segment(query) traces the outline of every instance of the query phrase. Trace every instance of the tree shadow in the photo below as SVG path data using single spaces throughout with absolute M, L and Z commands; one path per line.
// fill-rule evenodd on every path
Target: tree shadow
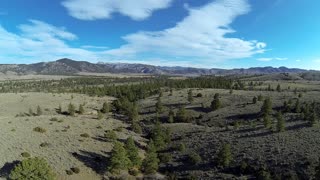
M 80 150 L 80 153 L 75 152 L 70 154 L 74 157 L 83 163 L 84 163 L 84 165 L 90 168 L 96 172 L 96 173 L 102 175 L 106 173 L 109 163 L 109 157 L 103 155 L 93 152 L 91 152 Z M 109 154 L 107 155 L 109 156 Z
M 259 113 L 251 113 L 249 114 L 239 114 L 226 117 L 228 120 L 233 120 L 240 119 L 251 120 L 259 118 Z
M 8 163 L 10 162 L 5 163 L 3 167 L 0 169 L 0 177 L 7 178 L 8 178 L 10 173 L 14 168 L 16 165 L 20 163 L 20 161 L 14 161 L 12 162 Z
M 300 124 L 296 124 L 292 126 L 286 127 L 286 130 L 290 131 L 291 130 L 296 130 L 305 128 L 310 127 L 310 126 L 309 122 L 307 122 Z
M 201 107 L 188 107 L 190 108 L 185 108 L 191 110 L 198 112 L 207 113 L 208 113 L 212 111 L 211 108 Z
M 267 136 L 273 134 L 273 132 L 269 130 L 270 131 L 266 131 L 257 133 L 248 134 L 244 135 L 242 135 L 238 138 L 249 138 L 260 137 Z

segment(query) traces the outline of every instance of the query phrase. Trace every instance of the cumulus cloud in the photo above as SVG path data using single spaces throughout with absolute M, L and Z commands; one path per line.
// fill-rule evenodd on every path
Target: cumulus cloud
M 215 62 L 233 59 L 248 58 L 258 53 L 262 53 L 265 51 L 266 43 L 255 40 L 244 40 L 239 38 L 229 37 L 236 32 L 230 25 L 238 16 L 246 14 L 250 11 L 250 6 L 246 0 L 218 0 L 207 4 L 199 8 L 188 7 L 189 15 L 179 22 L 173 27 L 159 31 L 142 31 L 124 36 L 123 39 L 128 43 L 117 49 L 112 49 L 105 52 L 106 55 L 126 58 L 131 57 L 152 52 L 155 57 L 161 57 L 165 56 L 172 59 L 175 57 L 179 57 L 187 59 L 196 59 L 211 62 Z
M 4 27 L 0 25 L 0 41 L 6 43 L 0 43 L 0 61 L 5 62 L 29 61 L 34 61 L 51 60 L 60 58 L 65 57 L 81 59 L 93 59 L 97 58 L 95 53 L 84 49 L 71 47 L 67 43 L 67 41 L 71 41 L 77 39 L 77 36 L 69 32 L 63 27 L 56 27 L 41 21 L 35 20 L 30 20 L 28 24 L 24 24 L 17 27 L 20 31 L 18 33 L 14 33 L 7 31 Z
M 66 0 L 61 3 L 68 10 L 69 14 L 75 18 L 83 20 L 88 20 L 107 19 L 112 17 L 112 14 L 117 13 L 127 16 L 135 20 L 142 20 L 147 18 L 151 16 L 153 12 L 160 9 L 167 8 L 170 4 L 172 0 Z
M 279 61 L 283 61 L 288 59 L 289 58 L 284 58 L 275 57 L 271 58 L 259 58 L 256 60 L 261 61 L 267 62 L 276 60 Z

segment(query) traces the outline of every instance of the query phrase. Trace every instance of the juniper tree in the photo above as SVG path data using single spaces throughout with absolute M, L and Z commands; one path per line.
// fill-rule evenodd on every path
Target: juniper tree
M 174 121 L 174 112 L 171 108 L 168 115 L 168 121 L 169 123 L 173 123 Z
M 219 97 L 219 95 L 217 92 L 214 96 L 214 99 L 211 103 L 211 107 L 212 111 L 214 111 L 220 108 L 221 104 Z
M 282 116 L 281 112 L 278 112 L 276 116 L 277 122 L 277 132 L 281 132 L 285 131 L 285 124 L 283 116 Z
M 252 102 L 254 104 L 258 103 L 257 102 L 257 98 L 258 97 L 254 96 Z
M 265 99 L 263 104 L 261 108 L 261 113 L 263 116 L 271 114 L 272 110 L 272 102 L 270 98 L 269 97 Z
M 75 116 L 75 106 L 71 103 L 69 103 L 68 108 L 68 112 L 70 116 Z
M 162 113 L 164 108 L 162 102 L 160 97 L 155 105 L 156 111 L 158 113 Z
M 101 110 L 102 113 L 108 113 L 110 111 L 109 104 L 106 102 L 104 102 Z
M 272 124 L 272 122 L 270 118 L 270 115 L 267 115 L 267 114 L 263 116 L 263 120 L 264 126 L 265 128 L 270 129 Z
M 224 144 L 221 150 L 219 151 L 218 156 L 218 162 L 221 166 L 226 167 L 228 167 L 230 164 L 232 160 L 232 157 L 231 148 L 230 144 Z
M 40 106 L 37 106 L 37 114 L 36 112 L 37 116 L 41 116 L 42 114 L 42 110 Z
M 139 150 L 135 144 L 135 143 L 132 137 L 128 137 L 125 144 L 125 148 L 127 152 L 128 158 L 129 158 L 131 162 L 131 166 L 132 168 L 136 168 L 139 169 L 141 165 L 142 161 L 140 156 L 139 155 Z
M 280 84 L 278 84 L 276 90 L 279 92 L 281 92 L 281 88 Z
M 118 173 L 122 170 L 126 170 L 130 167 L 130 163 L 131 163 L 126 150 L 121 142 L 116 141 L 114 144 L 112 151 L 111 150 L 110 166 L 108 167 L 110 172 L 114 173 Z
M 79 106 L 79 111 L 78 109 L 79 113 L 80 114 L 84 114 L 85 111 L 83 105 L 81 103 Z
M 158 168 L 159 168 L 159 164 L 160 160 L 159 161 L 155 146 L 152 140 L 151 139 L 148 145 L 146 153 L 145 158 L 143 161 L 143 169 L 146 174 L 152 174 L 156 172 L 157 172 Z
M 191 103 L 193 102 L 193 94 L 191 88 L 188 92 L 188 102 Z

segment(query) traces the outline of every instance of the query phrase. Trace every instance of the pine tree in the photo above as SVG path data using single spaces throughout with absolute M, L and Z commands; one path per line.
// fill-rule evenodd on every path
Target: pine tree
M 221 103 L 219 98 L 219 94 L 217 92 L 214 96 L 214 99 L 211 103 L 211 107 L 212 111 L 214 111 L 220 108 L 221 107 Z
M 191 103 L 193 102 L 193 94 L 191 88 L 188 92 L 188 102 Z
M 83 105 L 81 103 L 79 106 L 79 114 L 82 114 L 80 115 L 84 114 L 85 111 Z
M 252 103 L 255 104 L 257 103 L 257 97 L 255 97 L 257 96 L 253 97 Z
M 139 150 L 136 146 L 134 141 L 132 137 L 128 137 L 125 144 L 125 148 L 127 151 L 128 158 L 130 159 L 132 168 L 137 168 L 139 169 L 141 165 L 142 161 L 140 156 L 139 155 Z
M 155 146 L 152 140 L 150 140 L 145 157 L 145 159 L 143 161 L 143 169 L 146 174 L 152 174 L 156 172 L 157 172 L 158 168 L 159 168 L 159 164 L 160 160 L 159 161 Z
M 174 121 L 174 111 L 171 109 L 170 109 L 168 117 L 168 121 L 169 123 L 173 123 Z
M 156 109 L 157 114 L 158 113 L 162 113 L 164 108 L 160 97 L 155 105 Z
M 41 116 L 42 114 L 42 110 L 40 106 L 37 106 L 37 116 Z
M 224 167 L 228 167 L 230 164 L 232 160 L 232 157 L 231 148 L 230 144 L 224 144 L 218 155 L 218 161 L 220 165 Z
M 75 116 L 75 106 L 71 103 L 69 103 L 68 108 L 68 112 L 70 116 Z
M 281 92 L 281 88 L 280 84 L 278 84 L 276 90 L 279 92 Z
M 270 129 L 272 124 L 269 114 L 268 116 L 267 114 L 263 116 L 263 120 L 265 128 Z
M 299 99 L 297 99 L 295 105 L 294 109 L 295 113 L 300 113 L 301 111 L 300 103 Z
M 138 107 L 136 103 L 131 103 L 133 104 L 129 105 L 128 112 L 128 116 L 129 118 L 132 122 L 137 121 L 139 120 L 139 116 Z
M 283 116 L 282 116 L 281 112 L 278 112 L 276 116 L 277 122 L 277 132 L 281 132 L 285 131 L 285 124 Z
M 266 98 L 264 101 L 264 102 L 261 108 L 261 113 L 263 116 L 271 114 L 272 108 L 272 103 L 270 98 Z
M 106 101 L 105 103 L 104 101 L 103 106 L 101 110 L 102 113 L 108 113 L 110 110 L 109 105 Z
M 109 167 L 110 172 L 115 173 L 119 173 L 121 169 L 122 170 L 126 170 L 129 168 L 130 164 L 131 163 L 127 153 L 126 150 L 121 142 L 116 141 L 114 144 L 114 146 L 111 152 L 110 166 Z
M 104 118 L 104 114 L 100 111 L 97 111 L 97 119 L 100 120 Z
M 186 109 L 183 107 L 181 107 L 178 111 L 176 115 L 177 121 L 180 122 L 188 122 L 189 119 L 187 115 Z

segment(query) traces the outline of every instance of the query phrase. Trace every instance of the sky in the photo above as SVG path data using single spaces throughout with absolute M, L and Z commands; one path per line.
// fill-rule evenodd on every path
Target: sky
M 156 0 L 30 0 L 26 1 L 18 0 L 0 0 L 0 64 L 14 64 L 44 62 L 52 61 L 63 58 L 93 62 L 124 63 L 139 63 L 164 66 L 185 66 L 207 68 L 242 68 L 271 66 L 276 67 L 285 66 L 291 68 L 299 68 L 320 70 L 320 0 L 314 0 Z

